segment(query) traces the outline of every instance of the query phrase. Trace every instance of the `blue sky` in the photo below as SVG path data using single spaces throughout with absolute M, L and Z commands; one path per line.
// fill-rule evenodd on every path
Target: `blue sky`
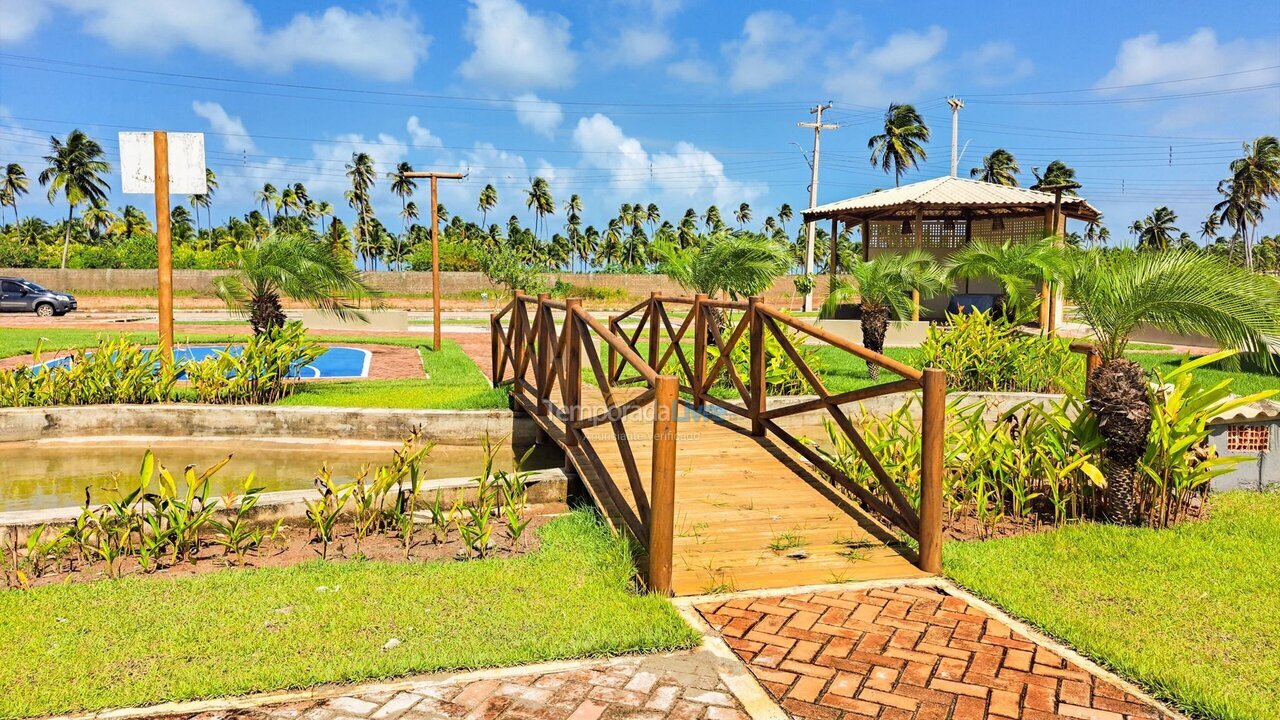
M 1115 240 L 1124 240 L 1128 224 L 1158 205 L 1170 205 L 1192 235 L 1217 198 L 1214 188 L 1243 139 L 1280 132 L 1280 5 L 1270 2 L 992 3 L 960 12 L 958 3 L 791 3 L 631 0 L 552 4 L 525 0 L 354 3 L 245 0 L 0 0 L 0 162 L 19 161 L 36 176 L 48 137 L 79 126 L 102 141 L 114 161 L 117 131 L 154 128 L 207 132 L 208 163 L 222 179 L 213 209 L 215 220 L 248 211 L 261 184 L 301 181 L 345 215 L 343 164 L 356 149 L 373 153 L 381 175 L 402 159 L 421 169 L 460 169 L 471 173 L 464 183 L 442 183 L 442 203 L 472 214 L 483 183 L 496 184 L 502 203 L 489 222 L 525 211 L 522 192 L 532 175 L 546 176 L 558 203 L 582 194 L 587 222 L 600 223 L 623 202 L 657 202 L 671 220 L 690 207 L 753 205 L 757 223 L 784 202 L 800 210 L 807 202 L 809 131 L 796 127 L 816 102 L 834 101 L 829 118 L 843 127 L 824 134 L 819 202 L 853 196 L 894 182 L 869 164 L 866 143 L 890 101 L 916 103 L 935 132 L 927 162 L 904 183 L 948 173 L 950 131 L 946 95 L 961 95 L 962 175 L 995 146 L 1017 155 L 1029 185 L 1031 168 L 1059 157 L 1076 168 L 1086 197 L 1102 210 Z M 63 214 L 34 188 L 20 209 L 52 218 Z M 381 180 L 376 206 L 393 229 L 399 204 Z M 150 198 L 115 194 L 112 203 L 148 206 Z M 1280 229 L 1280 209 L 1264 223 L 1264 233 Z

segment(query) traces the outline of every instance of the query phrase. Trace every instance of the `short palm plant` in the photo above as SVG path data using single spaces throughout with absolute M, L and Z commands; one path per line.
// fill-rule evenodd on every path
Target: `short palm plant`
M 985 241 L 975 241 L 952 254 L 947 264 L 948 277 L 952 280 L 982 278 L 989 278 L 1000 284 L 1004 291 L 1003 303 L 1009 315 L 1022 323 L 1035 305 L 1038 291 L 1045 283 L 1061 280 L 1067 273 L 1070 265 L 1066 254 L 1058 246 L 1054 237 L 1030 242 L 997 244 Z
M 1183 250 L 1158 253 L 1076 254 L 1066 282 L 1068 297 L 1076 304 L 1079 317 L 1092 328 L 1102 363 L 1088 378 L 1087 399 L 1105 441 L 1103 453 L 1108 481 L 1104 494 L 1104 511 L 1113 522 L 1131 524 L 1135 518 L 1135 491 L 1139 462 L 1146 450 L 1152 419 L 1151 398 L 1142 366 L 1124 356 L 1130 336 L 1143 324 L 1180 334 L 1196 333 L 1212 337 L 1224 348 L 1252 351 L 1272 364 L 1268 344 L 1280 340 L 1280 296 L 1269 279 L 1199 251 Z
M 912 316 L 915 306 L 911 296 L 913 290 L 922 298 L 934 297 L 947 289 L 946 273 L 930 255 L 920 250 L 913 250 L 903 254 L 882 254 L 871 260 L 856 262 L 850 272 L 855 281 L 855 285 L 841 279 L 836 279 L 820 311 L 820 316 L 826 318 L 833 317 L 837 306 L 851 301 L 856 297 L 860 303 L 863 346 L 881 354 L 890 320 L 902 321 Z M 879 378 L 879 366 L 868 362 L 868 375 L 873 379 Z
M 233 310 L 247 315 L 256 335 L 283 326 L 287 320 L 280 301 L 284 296 L 334 314 L 343 319 L 364 317 L 358 310 L 363 300 L 372 300 L 376 308 L 380 303 L 380 292 L 370 286 L 349 260 L 333 250 L 330 245 L 297 235 L 273 235 L 238 251 L 236 271 L 215 280 L 215 292 Z
M 735 299 L 761 294 L 791 266 L 789 249 L 783 244 L 749 232 L 721 232 L 714 235 L 701 245 L 682 249 L 673 247 L 660 250 L 661 258 L 659 270 L 686 289 L 714 297 L 723 294 Z

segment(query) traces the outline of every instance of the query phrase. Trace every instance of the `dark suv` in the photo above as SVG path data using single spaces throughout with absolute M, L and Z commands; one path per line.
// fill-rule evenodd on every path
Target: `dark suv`
M 0 277 L 0 312 L 33 312 L 42 317 L 60 316 L 77 309 L 77 302 L 74 296 L 64 293 L 59 293 L 48 290 L 32 282 L 20 278 Z

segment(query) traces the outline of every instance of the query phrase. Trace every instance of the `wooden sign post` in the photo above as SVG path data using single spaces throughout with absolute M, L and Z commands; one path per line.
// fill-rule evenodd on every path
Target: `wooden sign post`
M 202 195 L 208 192 L 206 177 L 203 133 L 169 133 L 157 130 L 153 132 L 123 132 L 119 134 L 122 192 L 129 194 L 154 194 L 156 215 L 158 315 L 159 347 L 162 362 L 171 363 L 174 338 L 170 193 Z
M 433 351 L 439 351 L 441 344 L 441 303 L 438 232 L 438 179 L 462 179 L 466 177 L 463 173 L 409 171 L 403 174 L 405 178 L 428 178 L 430 182 L 432 270 L 433 332 Z

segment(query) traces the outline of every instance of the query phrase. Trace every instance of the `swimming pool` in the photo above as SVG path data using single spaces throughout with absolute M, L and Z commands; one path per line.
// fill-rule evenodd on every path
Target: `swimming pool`
M 293 376 L 302 379 L 345 379 L 364 378 L 368 376 L 372 355 L 369 350 L 342 346 L 325 346 L 323 353 L 310 363 L 295 368 Z M 174 348 L 174 359 L 178 362 L 197 362 L 213 356 L 221 351 L 236 356 L 243 352 L 243 344 L 224 345 L 203 345 L 179 346 Z M 36 365 L 33 369 L 38 372 L 43 368 L 69 367 L 73 357 L 67 356 Z

